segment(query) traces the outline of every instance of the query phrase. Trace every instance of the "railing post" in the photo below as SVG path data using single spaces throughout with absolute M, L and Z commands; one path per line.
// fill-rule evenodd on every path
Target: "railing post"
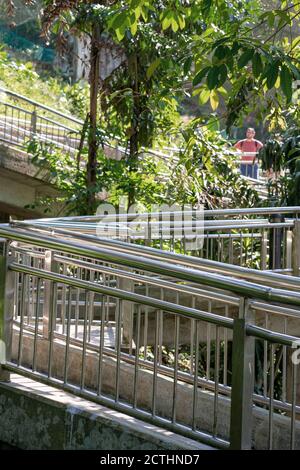
M 286 249 L 285 266 L 283 266 L 287 269 L 292 269 L 293 261 L 293 255 L 292 251 L 293 247 L 293 231 L 289 229 L 289 230 L 286 231 L 286 235 L 285 242 Z
M 294 223 L 292 241 L 292 263 L 293 275 L 298 277 L 299 275 L 300 263 L 300 220 L 296 219 Z
M 132 349 L 133 333 L 133 306 L 131 302 L 127 301 L 122 301 L 122 322 L 123 326 L 122 335 L 122 348 L 129 349 L 129 353 Z M 133 281 L 129 280 L 124 277 L 118 279 L 118 288 L 131 293 L 134 289 Z M 124 272 L 124 276 L 127 274 Z
M 52 309 L 52 301 L 53 303 L 52 294 L 52 289 L 51 287 L 52 281 L 46 280 L 44 282 L 44 287 L 43 310 L 43 337 L 48 340 L 49 336 L 49 330 L 50 320 Z M 49 250 L 45 250 L 45 262 L 44 267 L 45 271 L 55 272 L 54 265 L 53 256 L 53 252 Z M 63 305 L 61 307 L 63 310 Z
M 12 257 L 8 250 L 8 245 L 6 241 L 2 240 L 1 239 L 0 244 L 1 255 L 0 253 L 0 381 L 7 382 L 10 380 L 10 373 L 2 367 L 8 361 L 11 359 L 13 324 L 14 300 L 15 274 L 9 271 L 8 267 Z
M 31 137 L 32 137 L 36 134 L 37 124 L 37 115 L 36 108 L 34 108 L 34 110 L 31 115 L 31 127 L 30 129 L 31 133 Z
M 230 431 L 230 448 L 235 450 L 240 449 L 251 449 L 253 393 L 254 387 L 254 359 L 255 355 L 254 342 L 254 338 L 246 336 L 246 326 L 250 319 L 251 312 L 248 306 L 248 299 L 241 299 L 240 318 L 234 320 L 233 341 L 232 372 L 231 410 Z
M 273 270 L 277 269 L 281 269 L 282 265 L 282 248 L 281 250 L 283 235 L 283 228 L 271 228 L 270 239 L 270 250 L 269 265 L 269 269 Z M 283 223 L 285 219 L 282 214 L 271 214 L 269 219 L 271 224 L 279 223 Z
M 267 246 L 268 242 L 267 231 L 264 229 L 263 228 L 261 235 L 261 252 L 260 269 L 262 270 L 266 270 L 267 268 L 267 263 L 266 265 L 267 257 Z

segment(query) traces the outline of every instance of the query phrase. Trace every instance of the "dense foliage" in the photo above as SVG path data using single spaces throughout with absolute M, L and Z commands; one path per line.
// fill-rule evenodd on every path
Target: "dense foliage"
M 99 129 L 120 137 L 127 152 L 121 163 L 111 165 L 123 172 L 120 181 L 139 181 L 135 174 L 140 173 L 140 156 L 144 146 L 150 146 L 161 141 L 160 137 L 174 130 L 174 122 L 178 120 L 177 106 L 184 93 L 198 95 L 200 104 L 210 103 L 212 110 L 216 111 L 221 100 L 225 101 L 227 107 L 225 116 L 228 132 L 244 113 L 255 107 L 258 114 L 265 108 L 289 105 L 292 99 L 293 81 L 300 78 L 299 65 L 299 50 L 300 38 L 286 33 L 296 23 L 300 14 L 300 3 L 283 1 L 279 7 L 272 1 L 268 10 L 262 2 L 254 0 L 245 1 L 209 0 L 105 0 L 96 2 L 75 0 L 44 1 L 43 20 L 45 36 L 53 28 L 63 44 L 64 33 L 69 30 L 73 34 L 86 34 L 90 39 L 90 93 L 89 128 L 87 134 L 89 145 L 87 161 L 86 192 L 87 196 L 86 209 L 93 212 L 97 203 L 98 183 L 106 166 L 101 159 Z M 180 161 L 172 176 L 172 182 L 179 181 L 166 191 L 173 199 L 175 187 L 182 198 L 203 199 L 208 203 L 218 203 L 228 191 L 233 196 L 240 196 L 241 183 L 228 163 L 227 154 L 213 148 L 212 141 L 218 142 L 224 148 L 216 133 L 213 138 L 206 132 L 200 132 L 208 123 L 204 118 L 192 124 L 190 130 L 198 156 L 194 157 L 195 152 L 187 142 L 185 134 L 179 129 L 176 136 L 179 145 L 185 145 L 185 152 L 180 154 Z M 104 81 L 99 78 L 99 53 L 102 37 L 111 39 L 120 49 L 120 64 Z M 130 203 L 137 200 L 137 184 L 125 184 Z M 97 109 L 98 100 L 102 105 Z
M 20 60 L 4 51 L 0 43 L 0 87 L 10 90 L 18 94 L 29 98 L 56 110 L 78 117 L 83 117 L 86 113 L 86 107 L 88 92 L 87 86 L 81 83 L 71 85 L 63 81 L 58 77 L 54 77 L 47 74 L 42 75 L 37 72 L 33 63 Z

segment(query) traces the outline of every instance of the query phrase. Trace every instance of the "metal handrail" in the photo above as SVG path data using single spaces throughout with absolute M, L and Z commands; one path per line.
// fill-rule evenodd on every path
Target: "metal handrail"
M 300 306 L 300 293 L 278 289 L 231 278 L 221 275 L 175 265 L 139 256 L 129 255 L 123 252 L 96 247 L 89 247 L 68 241 L 55 239 L 38 234 L 33 234 L 21 233 L 17 230 L 6 227 L 2 225 L 0 228 L 0 237 L 37 246 L 42 246 L 49 249 L 92 258 L 144 271 L 150 272 L 184 281 L 192 282 L 196 284 L 205 285 L 230 291 L 241 296 L 266 300 L 273 302 L 280 302 L 289 305 L 295 305 Z
M 107 286 L 101 286 L 92 282 L 76 279 L 62 274 L 58 274 L 36 268 L 26 266 L 15 263 L 11 263 L 8 268 L 12 271 L 32 275 L 43 279 L 61 283 L 67 285 L 74 287 L 88 290 L 88 291 L 106 295 L 133 302 L 170 312 L 198 320 L 206 321 L 226 328 L 233 329 L 233 319 L 222 317 L 219 315 L 179 305 L 169 302 L 139 294 L 134 293 L 115 288 L 111 288 Z
M 26 134 L 27 137 L 33 137 L 33 135 L 38 135 L 39 138 L 43 141 L 50 144 L 54 144 L 57 147 L 65 150 L 69 152 L 76 152 L 76 148 L 74 148 L 56 141 L 54 141 L 50 139 L 44 135 L 37 132 L 33 132 L 29 129 L 21 128 L 22 134 L 23 132 L 23 138 Z M 15 140 L 12 139 L 11 142 L 14 145 L 18 145 L 18 136 L 15 136 Z M 13 129 L 20 130 L 20 127 L 10 124 L 10 128 Z M 3 122 L 0 119 L 0 123 Z M 76 132 L 73 129 L 72 132 Z
M 83 121 L 73 117 L 73 116 L 65 114 L 61 112 L 35 101 L 28 98 L 24 96 L 11 91 L 4 88 L 0 87 L 0 92 L 1 92 L 14 97 L 22 100 L 36 107 L 38 107 L 52 113 L 57 115 L 63 118 L 71 121 L 77 124 L 83 125 L 84 123 Z
M 96 237 L 92 235 L 83 234 L 61 229 L 55 229 L 55 232 L 52 230 L 52 235 L 56 232 L 61 235 L 67 235 L 79 240 L 91 242 L 94 245 L 119 248 L 118 250 L 126 253 L 130 253 L 153 259 L 174 262 L 196 269 L 204 269 L 226 275 L 255 280 L 280 286 L 288 286 L 291 288 L 300 288 L 300 278 L 294 277 L 272 272 L 260 271 L 253 269 L 201 258 L 168 252 L 160 249 L 128 243 L 118 240 L 112 240 Z M 31 226 L 34 227 L 33 223 Z
M 261 215 L 284 214 L 293 214 L 297 215 L 300 214 L 300 206 L 289 206 L 285 207 L 273 207 L 251 208 L 220 209 L 206 210 L 203 213 L 205 218 L 210 217 L 220 216 L 224 217 L 229 216 L 248 216 Z M 172 215 L 176 218 L 176 215 L 182 215 L 183 213 L 188 216 L 191 215 L 195 215 L 196 209 L 192 210 L 186 211 L 168 211 L 144 213 L 122 213 L 112 216 L 121 221 L 123 217 L 126 220 L 130 220 L 131 218 L 156 217 L 168 215 Z M 77 221 L 86 222 L 99 220 L 105 216 L 107 222 L 109 219 L 109 215 L 96 215 L 94 216 L 86 216 L 64 217 L 55 218 L 37 219 L 33 220 L 35 224 L 40 223 L 46 223 L 53 220 L 56 221 L 65 221 L 72 222 Z M 28 219 L 27 223 L 31 223 Z
M 198 296 L 203 296 L 207 299 L 219 300 L 228 304 L 238 306 L 240 301 L 235 297 L 224 294 L 216 293 L 217 292 L 211 293 L 206 290 L 204 290 L 187 285 L 182 284 L 178 285 L 164 279 L 151 277 L 130 272 L 126 272 L 126 279 L 131 280 L 145 284 L 151 284 L 152 286 L 165 287 L 171 290 L 178 291 Z M 99 270 L 99 266 L 89 262 L 70 258 L 59 255 L 54 255 L 53 260 L 60 262 L 58 263 L 69 264 L 76 267 L 81 267 L 88 268 L 90 272 Z M 124 277 L 124 271 L 101 265 L 101 272 L 118 277 Z M 25 249 L 24 252 L 29 253 Z M 34 254 L 30 253 L 30 257 Z M 17 251 L 20 251 L 19 246 Z
M 246 327 L 246 334 L 253 337 L 263 339 L 269 342 L 286 346 L 291 347 L 297 342 L 299 341 L 299 338 L 297 337 L 281 333 L 271 331 L 267 329 L 259 327 L 255 325 L 247 324 Z

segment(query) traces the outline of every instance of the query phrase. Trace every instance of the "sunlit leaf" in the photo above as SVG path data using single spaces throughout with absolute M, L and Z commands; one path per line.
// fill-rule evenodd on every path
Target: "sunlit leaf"
M 214 111 L 218 108 L 219 104 L 219 98 L 218 94 L 216 90 L 213 90 L 210 94 L 210 103 L 213 110 Z
M 160 64 L 162 59 L 158 58 L 153 62 L 152 62 L 150 66 L 148 68 L 146 73 L 147 79 L 150 79 L 153 74 Z

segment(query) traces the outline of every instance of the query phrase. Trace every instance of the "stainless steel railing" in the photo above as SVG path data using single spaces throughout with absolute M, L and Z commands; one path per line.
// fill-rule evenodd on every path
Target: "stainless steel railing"
M 5 143 L 14 146 L 24 148 L 26 142 L 34 137 L 45 143 L 54 145 L 65 152 L 74 153 L 79 146 L 80 138 L 80 131 L 83 123 L 79 120 L 22 96 L 0 87 L 0 140 Z M 2 99 L 3 95 L 6 99 Z
M 226 265 L 197 259 L 113 240 L 99 240 L 89 235 L 70 235 L 67 241 L 55 234 L 51 237 L 27 228 L 1 226 L 0 235 L 11 242 L 1 260 L 2 277 L 6 272 L 6 289 L 5 293 L 7 335 L 13 335 L 11 355 L 7 359 L 4 370 L 12 370 L 46 382 L 135 416 L 222 448 L 250 446 L 249 428 L 255 434 L 254 447 L 299 447 L 298 415 L 300 410 L 295 368 L 290 359 L 294 342 L 300 334 L 299 324 L 300 300 L 297 278 L 290 277 L 284 286 L 284 275 L 269 273 L 256 273 L 259 282 L 250 283 L 236 277 L 243 268 Z M 278 440 L 279 429 L 284 429 L 285 437 Z M 1 306 L 0 324 L 3 324 L 4 310 Z M 260 436 L 261 422 L 266 432 Z M 225 275 L 215 274 L 218 267 Z M 207 266 L 212 266 L 215 272 L 210 272 Z M 3 264 L 8 261 L 8 271 Z M 234 413 L 230 416 L 230 404 Z
M 18 226 L 30 227 L 46 231 L 50 231 L 54 229 L 56 233 L 76 235 L 74 233 L 88 234 L 125 240 L 129 242 L 141 244 L 178 254 L 186 254 L 209 260 L 232 264 L 243 267 L 265 270 L 269 269 L 284 273 L 298 275 L 300 262 L 296 247 L 299 242 L 299 207 L 284 208 L 234 209 L 211 211 L 184 210 L 182 211 L 156 212 L 140 214 L 120 214 L 100 215 L 92 217 L 76 217 L 68 219 L 51 219 L 22 222 Z M 195 242 L 192 246 L 191 241 Z

